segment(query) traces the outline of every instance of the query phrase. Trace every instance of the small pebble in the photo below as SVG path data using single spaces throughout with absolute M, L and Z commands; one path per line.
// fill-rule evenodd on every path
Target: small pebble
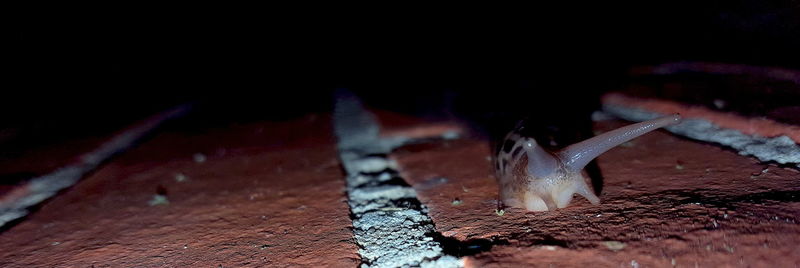
M 615 251 L 619 251 L 625 248 L 626 246 L 626 244 L 622 242 L 618 241 L 604 241 L 603 243 L 608 249 L 617 252 Z
M 495 213 L 499 216 L 503 216 L 505 212 L 504 210 L 500 209 L 501 210 L 495 209 Z
M 164 205 L 168 205 L 169 203 L 169 201 L 165 195 L 164 195 L 157 194 L 153 196 L 153 198 L 147 203 L 151 206 Z
M 202 163 L 206 161 L 206 156 L 204 154 L 200 153 L 195 153 L 193 156 L 193 160 L 197 163 Z

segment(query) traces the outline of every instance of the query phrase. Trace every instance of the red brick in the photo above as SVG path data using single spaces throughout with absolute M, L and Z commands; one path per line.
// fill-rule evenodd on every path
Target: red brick
M 729 113 L 718 112 L 699 106 L 692 106 L 666 100 L 641 98 L 630 97 L 619 93 L 611 93 L 603 96 L 602 101 L 606 104 L 620 105 L 626 107 L 636 108 L 662 114 L 667 114 L 680 113 L 685 119 L 696 118 L 704 119 L 724 128 L 733 129 L 749 135 L 756 135 L 764 137 L 775 137 L 783 135 L 787 136 L 792 139 L 795 143 L 800 143 L 800 126 L 786 124 L 762 117 L 745 117 Z
M 800 237 L 800 229 L 796 222 L 800 207 L 794 205 L 800 186 L 800 175 L 796 170 L 761 164 L 757 161 L 714 146 L 686 140 L 659 130 L 634 140 L 626 146 L 613 149 L 597 159 L 603 178 L 600 206 L 593 206 L 578 196 L 568 208 L 547 212 L 529 212 L 518 209 L 507 209 L 502 216 L 495 214 L 497 190 L 489 159 L 489 147 L 487 141 L 466 139 L 401 147 L 393 156 L 399 163 L 403 175 L 418 192 L 419 199 L 430 209 L 429 213 L 439 231 L 446 236 L 465 241 L 472 239 L 491 239 L 499 244 L 489 251 L 470 257 L 468 263 L 477 266 L 525 266 L 554 264 L 558 266 L 577 267 L 593 264 L 630 266 L 632 262 L 648 266 L 669 266 L 674 260 L 678 265 L 725 266 L 744 265 L 790 266 L 800 264 L 800 250 L 793 245 Z M 627 246 L 617 252 L 605 247 L 605 241 L 620 241 Z M 602 122 L 595 127 L 600 131 L 624 125 L 620 122 Z
M 357 248 L 352 241 L 351 222 L 344 192 L 344 183 L 337 159 L 328 118 L 313 116 L 286 123 L 260 123 L 207 131 L 164 133 L 106 165 L 71 189 L 51 200 L 24 221 L 0 234 L 0 267 L 56 266 L 105 267 L 269 266 L 322 266 L 353 267 L 359 264 Z M 169 204 L 156 206 L 147 205 L 160 186 L 166 189 Z M 191 160 L 194 153 L 204 153 L 208 159 L 201 164 Z M 188 179 L 182 182 L 174 180 L 177 173 L 185 174 Z

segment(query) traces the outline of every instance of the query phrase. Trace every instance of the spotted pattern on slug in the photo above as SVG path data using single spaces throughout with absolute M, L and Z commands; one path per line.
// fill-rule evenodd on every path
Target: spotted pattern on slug
M 517 128 L 506 136 L 503 141 L 499 146 L 495 159 L 495 172 L 500 178 L 507 177 L 517 163 L 521 157 L 528 158 L 522 155 L 523 146 L 526 139 L 521 136 L 518 130 L 521 128 Z
M 528 164 L 528 158 L 524 148 L 525 144 L 531 142 L 536 143 L 531 137 L 524 137 L 521 133 L 524 127 L 518 126 L 504 138 L 496 150 L 495 159 L 495 173 L 501 188 L 501 198 L 508 206 L 523 206 L 523 197 L 528 190 L 526 186 L 532 183 L 530 181 L 538 178 L 528 176 L 526 168 Z
M 622 127 L 569 146 L 555 152 L 549 152 L 542 148 L 533 138 L 523 135 L 524 126 L 519 125 L 503 139 L 496 149 L 494 167 L 499 186 L 501 200 L 507 206 L 524 208 L 530 211 L 540 211 L 553 210 L 568 206 L 575 194 L 583 196 L 592 204 L 599 204 L 600 200 L 591 189 L 582 173 L 584 166 L 590 161 L 609 149 L 649 132 L 662 127 L 676 124 L 681 121 L 681 117 L 676 114 Z

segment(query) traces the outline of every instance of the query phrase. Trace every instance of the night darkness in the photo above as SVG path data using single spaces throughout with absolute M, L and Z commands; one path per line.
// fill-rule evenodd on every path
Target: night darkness
M 372 105 L 392 110 L 425 115 L 441 115 L 445 109 L 481 122 L 491 116 L 557 114 L 556 121 L 586 120 L 590 111 L 597 109 L 597 96 L 624 83 L 626 72 L 631 66 L 679 61 L 703 61 L 800 68 L 800 20 L 797 1 L 656 1 L 585 5 L 571 2 L 558 7 L 543 5 L 480 10 L 412 8 L 407 10 L 379 8 L 353 7 L 347 12 L 308 8 L 291 12 L 273 7 L 249 14 L 196 12 L 174 10 L 158 14 L 123 16 L 108 14 L 100 17 L 60 14 L 57 18 L 44 14 L 22 17 L 13 24 L 11 74 L 3 91 L 1 121 L 6 133 L 17 133 L 0 140 L 1 145 L 106 133 L 169 107 L 186 102 L 197 103 L 197 112 L 211 124 L 263 120 L 286 120 L 311 112 L 329 112 L 335 88 L 352 89 Z
M 0 96 L 0 267 L 102 266 L 121 267 L 266 266 L 352 267 L 435 266 L 658 266 L 793 266 L 799 257 L 800 147 L 800 0 L 646 1 L 533 1 L 524 6 L 473 6 L 391 2 L 386 5 L 300 2 L 299 6 L 224 6 L 194 2 L 145 6 L 25 2 L 23 8 L 7 7 L 3 85 Z

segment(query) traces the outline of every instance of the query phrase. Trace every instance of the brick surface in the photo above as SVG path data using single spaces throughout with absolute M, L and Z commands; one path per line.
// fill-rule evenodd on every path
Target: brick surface
M 382 138 L 403 137 L 407 139 L 427 139 L 445 136 L 459 136 L 465 134 L 464 126 L 456 123 L 439 120 L 422 120 L 417 117 L 392 112 L 384 110 L 373 109 L 369 112 L 375 114 L 381 126 L 380 135 Z
M 714 146 L 689 141 L 658 130 L 609 151 L 597 160 L 603 178 L 593 178 L 601 188 L 601 205 L 594 206 L 577 196 L 569 208 L 548 212 L 528 212 L 518 209 L 506 209 L 501 217 L 497 212 L 497 188 L 490 166 L 489 145 L 485 141 L 468 139 L 427 143 L 403 147 L 393 154 L 399 163 L 404 176 L 418 192 L 420 200 L 430 209 L 430 214 L 437 228 L 444 236 L 467 242 L 482 239 L 490 241 L 495 246 L 469 258 L 468 264 L 476 266 L 546 266 L 551 264 L 570 267 L 578 267 L 594 264 L 610 266 L 669 266 L 675 264 L 682 266 L 795 266 L 800 264 L 800 252 L 794 244 L 800 237 L 800 227 L 797 223 L 800 176 L 797 170 L 761 164 L 754 160 Z M 626 124 L 618 121 L 605 121 L 595 125 L 596 131 L 604 131 Z
M 91 267 L 177 267 L 200 266 L 320 266 L 353 267 L 359 264 L 357 249 L 352 240 L 351 222 L 344 192 L 344 183 L 337 159 L 328 118 L 323 116 L 309 116 L 295 121 L 280 123 L 257 123 L 212 130 L 172 130 L 160 135 L 109 163 L 77 185 L 51 200 L 24 221 L 0 234 L 0 266 L 5 267 Z M 150 203 L 158 193 L 167 195 L 168 205 Z
M 799 266 L 800 252 L 795 244 L 800 237 L 796 214 L 800 216 L 800 171 L 765 164 L 716 146 L 694 142 L 658 130 L 606 152 L 597 162 L 602 175 L 593 179 L 603 203 L 594 206 L 577 196 L 568 208 L 547 212 L 530 212 L 509 208 L 498 214 L 497 187 L 492 173 L 489 142 L 467 137 L 453 140 L 429 139 L 450 132 L 466 133 L 457 124 L 431 123 L 400 115 L 376 113 L 384 127 L 383 136 L 407 136 L 421 141 L 399 148 L 389 156 L 399 161 L 401 176 L 415 188 L 447 247 L 448 254 L 467 255 L 467 266 L 481 267 L 538 266 L 583 267 L 591 264 L 605 266 Z M 170 129 L 107 164 L 79 184 L 46 203 L 24 221 L 0 234 L 0 267 L 54 266 L 141 267 L 230 266 L 319 266 L 350 267 L 359 265 L 358 249 L 352 241 L 351 222 L 345 198 L 342 176 L 327 116 L 310 116 L 289 122 L 234 125 L 223 129 L 189 128 Z M 594 129 L 600 133 L 628 123 L 620 121 L 597 122 Z M 158 205 L 150 203 L 156 194 L 164 194 L 170 203 Z
M 697 118 L 706 120 L 724 128 L 737 130 L 748 135 L 756 135 L 764 137 L 774 137 L 784 135 L 790 138 L 796 143 L 800 143 L 800 126 L 777 122 L 765 117 L 746 117 L 732 113 L 719 112 L 704 107 L 687 105 L 672 101 L 655 99 L 639 98 L 627 96 L 620 93 L 610 93 L 603 96 L 602 101 L 606 104 L 618 105 L 640 109 L 662 114 L 667 114 L 680 113 L 685 119 Z

